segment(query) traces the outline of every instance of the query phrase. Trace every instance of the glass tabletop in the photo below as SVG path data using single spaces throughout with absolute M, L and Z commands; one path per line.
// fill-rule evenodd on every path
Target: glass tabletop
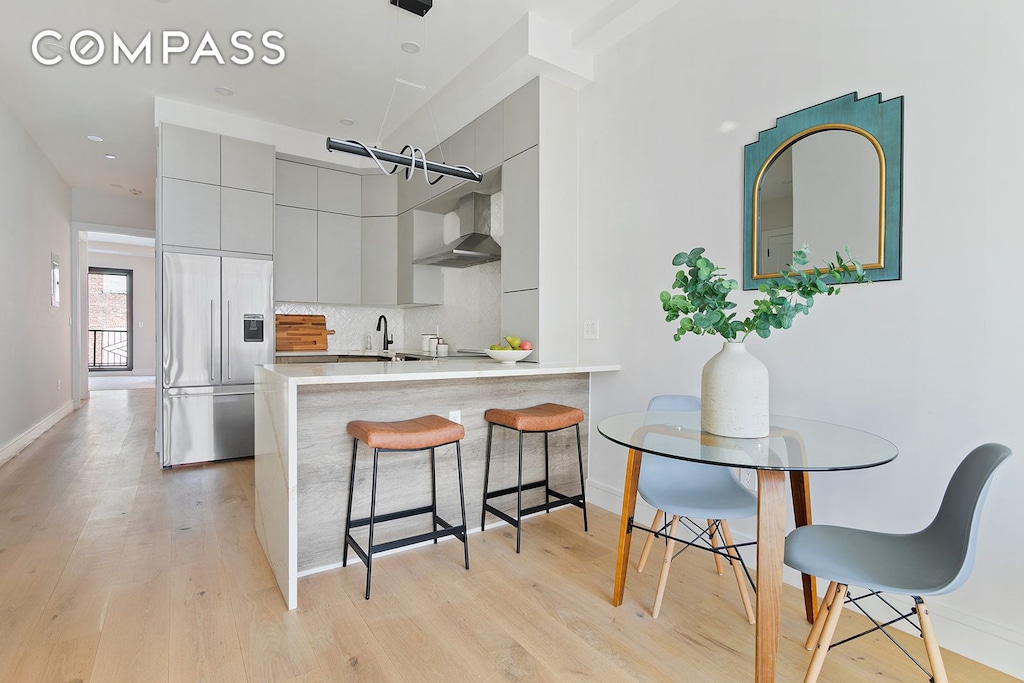
M 775 415 L 770 416 L 770 435 L 762 438 L 733 438 L 717 436 L 700 430 L 700 411 L 680 412 L 649 411 L 619 414 L 601 420 L 598 425 L 599 433 L 613 442 L 648 453 L 707 464 L 764 470 L 811 471 L 846 470 L 873 467 L 892 461 L 898 453 L 896 446 L 888 440 L 861 430 L 829 423 L 799 418 Z

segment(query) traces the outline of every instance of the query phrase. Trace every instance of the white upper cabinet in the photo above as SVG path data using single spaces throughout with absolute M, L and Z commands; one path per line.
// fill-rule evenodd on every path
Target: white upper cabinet
M 503 104 L 499 103 L 476 119 L 474 132 L 475 144 L 475 170 L 482 173 L 500 165 L 505 158 L 503 140 Z
M 218 134 L 178 126 L 165 123 L 161 125 L 160 176 L 167 178 L 174 178 L 216 185 L 221 183 L 221 159 L 220 138 Z
M 536 146 L 506 161 L 502 167 L 503 223 L 501 280 L 503 293 L 539 287 L 540 259 L 540 241 L 539 222 L 540 218 L 539 185 L 539 151 Z
M 362 304 L 397 305 L 397 217 L 370 217 L 362 219 L 361 284 L 361 300 Z
M 327 211 L 355 216 L 362 216 L 362 200 L 361 175 L 320 168 L 316 168 L 317 175 L 316 184 L 317 197 L 316 208 L 321 211 Z
M 317 227 L 318 241 L 316 254 L 317 290 L 317 301 L 323 303 L 346 304 L 361 304 L 361 279 L 362 225 L 359 217 L 327 212 L 317 212 Z
M 228 187 L 270 194 L 274 193 L 275 150 L 274 146 L 226 136 L 221 136 L 221 168 L 220 185 Z
M 161 184 L 160 240 L 162 244 L 180 246 L 216 249 L 220 249 L 221 189 L 215 185 L 163 177 Z
M 443 215 L 421 211 L 412 210 L 404 213 L 398 217 L 397 286 L 397 303 L 401 305 L 430 305 L 443 303 L 443 269 L 434 266 L 414 265 L 413 261 L 418 258 L 429 255 L 440 249 L 443 243 Z
M 276 184 L 275 203 L 279 205 L 309 209 L 317 209 L 317 167 L 281 160 L 276 161 Z
M 398 184 L 397 175 L 367 175 L 361 177 L 362 181 L 361 196 L 362 216 L 392 216 L 397 215 L 397 192 Z
M 248 253 L 272 254 L 274 245 L 273 234 L 274 207 L 272 194 L 222 187 L 220 202 L 220 249 Z
M 274 242 L 274 286 L 275 300 L 302 302 L 317 302 L 317 251 L 318 245 L 317 212 L 312 210 L 278 206 L 276 210 L 276 226 Z
M 502 125 L 503 135 L 503 153 L 505 159 L 509 159 L 523 151 L 538 144 L 540 137 L 540 79 L 536 78 L 505 99 L 503 103 Z

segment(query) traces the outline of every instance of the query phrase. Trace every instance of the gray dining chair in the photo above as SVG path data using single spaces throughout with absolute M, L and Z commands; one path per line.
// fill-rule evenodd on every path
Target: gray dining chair
M 738 550 L 742 546 L 754 545 L 753 541 L 738 545 L 734 543 L 726 520 L 745 518 L 757 515 L 757 499 L 755 494 L 743 487 L 731 474 L 730 468 L 696 463 L 646 453 L 642 460 L 638 486 L 639 496 L 657 510 L 636 569 L 640 572 L 644 569 L 655 537 L 665 537 L 666 545 L 659 583 L 652 614 L 655 619 L 659 616 L 676 542 L 684 543 L 683 551 L 690 546 L 712 551 L 718 575 L 723 574 L 722 557 L 726 558 L 733 569 L 748 623 L 755 624 L 755 617 L 745 582 L 753 583 Z M 679 395 L 661 395 L 650 399 L 648 411 L 690 412 L 700 410 L 700 400 L 697 396 Z M 684 540 L 678 536 L 681 521 L 692 533 L 692 540 Z M 653 434 L 647 437 L 656 451 L 655 440 L 669 437 Z
M 924 596 L 945 594 L 958 588 L 967 578 L 973 566 L 976 549 L 976 533 L 984 501 L 994 472 L 1012 454 L 1010 449 L 998 443 L 988 443 L 973 449 L 960 464 L 952 476 L 934 520 L 924 530 L 908 534 L 894 534 L 835 526 L 813 524 L 795 529 L 786 539 L 785 564 L 801 572 L 827 579 L 830 583 L 805 645 L 814 651 L 804 682 L 816 681 L 829 649 L 865 634 L 880 630 L 937 683 L 944 683 L 947 679 Z M 915 626 L 922 635 L 931 673 L 883 628 L 902 619 Z M 844 603 L 852 604 L 874 622 L 875 627 L 834 644 L 832 640 Z M 879 598 L 900 616 L 883 624 L 867 613 L 858 601 L 873 596 Z M 911 596 L 915 606 L 905 614 L 881 596 L 882 591 Z M 866 594 L 854 597 L 849 595 L 849 584 L 869 590 Z M 914 625 L 909 616 L 916 613 L 920 625 Z

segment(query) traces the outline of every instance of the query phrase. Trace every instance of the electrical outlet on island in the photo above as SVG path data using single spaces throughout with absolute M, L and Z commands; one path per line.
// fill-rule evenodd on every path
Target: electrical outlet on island
M 744 469 L 740 469 L 740 481 L 743 486 L 751 490 L 756 490 L 757 484 L 755 471 L 751 469 Z
M 461 424 L 461 410 L 453 410 L 449 412 L 449 420 L 453 422 Z

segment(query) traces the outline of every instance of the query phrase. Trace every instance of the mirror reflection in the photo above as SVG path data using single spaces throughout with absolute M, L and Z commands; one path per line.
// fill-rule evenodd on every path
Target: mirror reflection
M 862 131 L 836 128 L 823 128 L 785 145 L 783 149 L 770 158 L 757 186 L 754 268 L 755 277 L 775 276 L 790 263 L 794 247 L 807 243 L 812 249 L 812 261 L 831 260 L 837 251 L 846 259 L 846 249 L 867 268 L 881 268 L 884 242 L 884 160 L 876 142 Z

